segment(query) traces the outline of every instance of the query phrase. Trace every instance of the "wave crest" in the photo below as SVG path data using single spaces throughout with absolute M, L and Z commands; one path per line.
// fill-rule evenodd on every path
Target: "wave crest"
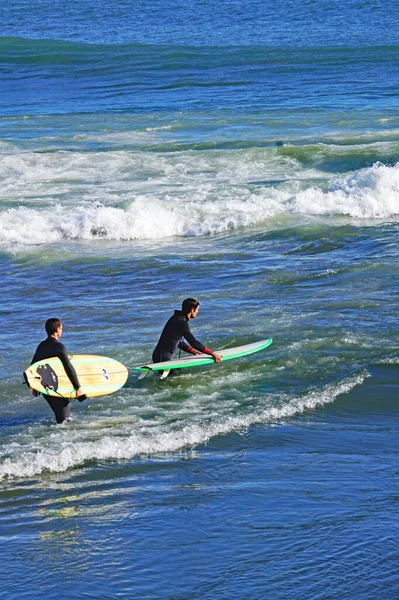
M 311 188 L 298 194 L 290 203 L 291 208 L 296 212 L 318 215 L 344 215 L 360 219 L 385 219 L 399 215 L 399 165 L 388 166 L 378 163 L 369 168 L 362 169 L 348 176 L 335 181 L 326 193 L 317 188 Z
M 150 191 L 124 201 L 124 207 L 108 205 L 118 196 L 117 192 L 106 194 L 104 202 L 81 203 L 75 207 L 70 199 L 68 205 L 62 205 L 60 201 L 42 208 L 25 206 L 3 210 L 0 214 L 0 244 L 4 247 L 22 246 L 51 243 L 63 240 L 90 240 L 99 238 L 116 241 L 161 239 L 176 236 L 189 237 L 221 233 L 260 224 L 282 214 L 292 214 L 327 216 L 344 215 L 354 219 L 370 220 L 375 219 L 395 220 L 399 212 L 399 166 L 387 166 L 377 163 L 373 167 L 360 170 L 337 180 L 325 191 L 317 187 L 312 187 L 293 193 L 288 190 L 290 186 L 298 186 L 297 182 L 287 182 L 281 187 L 254 187 L 241 181 L 227 185 L 225 181 L 205 182 L 194 188 L 188 186 L 180 192 L 169 188 L 157 197 L 155 185 Z M 130 193 L 126 188 L 126 182 L 122 182 L 120 191 L 126 199 Z
M 63 472 L 71 468 L 83 465 L 86 461 L 99 460 L 129 460 L 137 456 L 176 452 L 208 442 L 211 438 L 248 428 L 253 425 L 279 422 L 335 401 L 338 396 L 349 392 L 363 382 L 370 375 L 365 371 L 338 382 L 329 384 L 319 389 L 311 390 L 301 398 L 279 398 L 276 405 L 268 398 L 264 407 L 260 407 L 247 415 L 213 416 L 208 420 L 199 422 L 187 421 L 182 423 L 182 427 L 178 430 L 160 421 L 158 427 L 151 425 L 148 429 L 140 425 L 141 430 L 135 430 L 133 426 L 126 424 L 125 435 L 121 436 L 121 424 L 118 422 L 118 430 L 114 435 L 110 433 L 95 441 L 84 439 L 85 433 L 81 431 L 79 440 L 61 426 L 51 438 L 45 437 L 46 442 L 39 444 L 35 450 L 26 450 L 22 445 L 9 457 L 5 458 L 0 467 L 0 481 L 5 478 L 33 477 L 46 471 L 53 472 Z

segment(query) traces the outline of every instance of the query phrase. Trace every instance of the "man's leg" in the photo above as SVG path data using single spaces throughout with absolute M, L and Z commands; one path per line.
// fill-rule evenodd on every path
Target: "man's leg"
M 70 404 L 69 400 L 60 397 L 56 397 L 45 395 L 43 395 L 46 400 L 54 413 L 57 423 L 59 424 L 63 422 L 69 418 L 70 412 Z

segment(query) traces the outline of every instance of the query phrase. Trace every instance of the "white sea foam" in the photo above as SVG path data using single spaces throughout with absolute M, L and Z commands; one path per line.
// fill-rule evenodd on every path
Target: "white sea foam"
M 298 194 L 291 200 L 290 205 L 293 211 L 317 215 L 347 215 L 354 218 L 363 219 L 388 219 L 399 214 L 399 163 L 394 168 L 377 163 L 373 167 L 360 170 L 344 178 L 340 178 L 331 185 L 330 189 L 326 192 L 316 188 L 311 188 Z
M 384 364 L 399 365 L 399 357 L 393 357 L 391 358 L 383 359 L 379 361 L 378 360 L 378 364 Z
M 252 150 L 203 156 L 192 152 L 165 155 L 121 152 L 93 153 L 72 153 L 7 155 L 0 166 L 0 177 L 3 183 L 0 193 L 0 245 L 9 249 L 21 246 L 50 243 L 63 240 L 89 240 L 99 238 L 111 240 L 136 240 L 159 239 L 175 236 L 200 236 L 220 233 L 267 222 L 271 225 L 273 218 L 283 214 L 300 214 L 325 216 L 342 215 L 363 221 L 377 219 L 396 220 L 399 213 L 399 164 L 391 167 L 378 164 L 335 180 L 326 191 L 312 185 L 304 189 L 305 174 L 292 159 L 282 162 L 274 153 L 263 155 Z M 284 171 L 290 179 L 272 186 L 250 184 L 254 180 L 281 177 Z
M 334 384 L 330 384 L 320 389 L 312 390 L 300 398 L 279 398 L 277 402 L 271 397 L 258 402 L 258 408 L 246 415 L 234 414 L 221 415 L 216 412 L 207 416 L 200 413 L 201 418 L 197 420 L 188 413 L 184 418 L 181 414 L 177 422 L 168 423 L 160 419 L 147 425 L 130 415 L 113 425 L 107 421 L 107 428 L 98 428 L 94 433 L 92 425 L 82 430 L 62 426 L 55 427 L 54 433 L 44 433 L 42 438 L 26 439 L 26 448 L 19 438 L 2 451 L 8 454 L 0 466 L 0 479 L 9 478 L 32 477 L 46 471 L 55 472 L 63 472 L 71 468 L 83 465 L 86 461 L 101 460 L 128 460 L 140 455 L 144 456 L 175 452 L 207 442 L 213 437 L 245 429 L 253 425 L 279 422 L 332 402 L 340 395 L 348 392 L 363 382 L 369 373 L 364 372 Z

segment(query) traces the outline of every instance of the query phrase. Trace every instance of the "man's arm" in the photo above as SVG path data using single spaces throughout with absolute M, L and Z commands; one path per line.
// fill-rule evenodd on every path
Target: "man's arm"
M 200 352 L 204 352 L 205 348 L 205 346 L 195 338 L 191 332 L 189 325 L 186 322 L 184 329 L 183 336 L 187 343 L 189 344 L 186 344 L 187 348 L 190 347 Z
M 60 348 L 58 353 L 58 357 L 59 357 L 64 367 L 65 371 L 73 386 L 76 391 L 76 397 L 80 397 L 83 393 L 81 389 L 79 381 L 75 370 L 69 359 L 64 345 L 59 342 Z
M 192 353 L 191 350 L 191 346 L 190 346 L 183 340 L 181 340 L 178 344 L 178 348 L 183 351 L 185 352 Z
M 193 336 L 189 327 L 188 322 L 185 328 L 184 337 L 189 344 L 189 346 L 193 350 L 187 350 L 194 354 L 198 352 L 207 354 L 213 357 L 216 363 L 221 363 L 222 359 L 220 355 L 214 352 L 210 349 L 206 347 Z M 191 351 L 194 350 L 194 352 Z

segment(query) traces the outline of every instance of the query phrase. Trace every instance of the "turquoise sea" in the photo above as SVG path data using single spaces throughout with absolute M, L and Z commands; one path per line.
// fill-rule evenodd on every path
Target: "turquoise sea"
M 0 1 L 0 434 L 0 595 L 10 600 L 153 599 L 182 600 L 393 600 L 399 597 L 399 317 L 399 13 L 393 0 L 289 0 L 285 2 L 253 0 L 175 0 L 92 2 Z M 165 321 L 188 295 L 200 298 L 201 312 L 191 328 L 198 339 L 217 350 L 273 337 L 273 346 L 251 357 L 184 372 L 162 382 L 155 378 L 139 381 L 132 371 L 125 387 L 115 394 L 72 404 L 72 422 L 57 426 L 44 399 L 31 396 L 21 377 L 44 333 L 44 320 L 55 315 L 64 321 L 63 341 L 70 352 L 110 356 L 131 367 L 148 361 Z

